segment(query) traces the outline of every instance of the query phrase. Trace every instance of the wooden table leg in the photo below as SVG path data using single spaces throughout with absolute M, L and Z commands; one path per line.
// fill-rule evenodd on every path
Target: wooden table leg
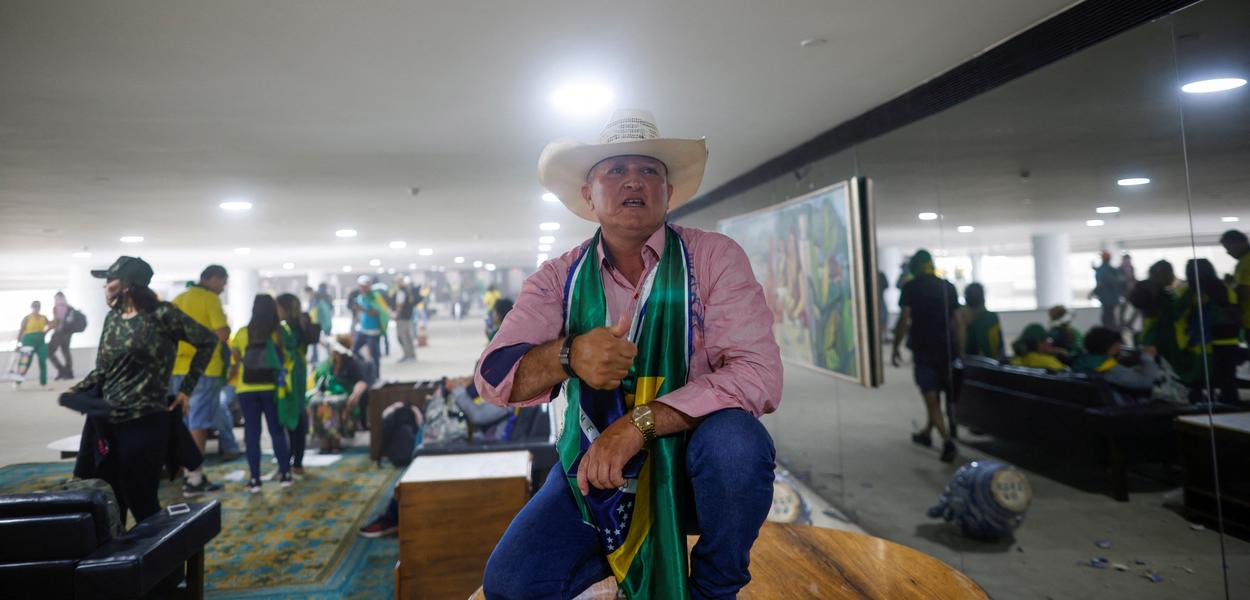
M 202 549 L 187 560 L 186 567 L 186 577 L 188 596 L 191 600 L 203 600 L 204 596 L 204 553 Z

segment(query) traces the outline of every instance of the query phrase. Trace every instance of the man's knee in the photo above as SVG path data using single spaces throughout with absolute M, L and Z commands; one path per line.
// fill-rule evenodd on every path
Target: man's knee
M 714 470 L 731 474 L 755 467 L 771 473 L 774 465 L 775 452 L 772 440 L 762 423 L 749 412 L 739 409 L 726 409 L 707 415 L 692 434 L 688 449 L 688 465 L 700 467 L 701 471 Z

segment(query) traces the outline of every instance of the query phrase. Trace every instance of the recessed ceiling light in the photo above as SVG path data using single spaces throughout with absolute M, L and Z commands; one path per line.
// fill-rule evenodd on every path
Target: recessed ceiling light
M 420 256 L 432 256 L 434 253 L 433 249 L 429 248 L 422 248 L 417 251 Z
M 1221 218 L 1221 222 L 1226 223 L 1235 223 L 1240 221 L 1239 217 L 1231 216 L 1225 216 Z
M 336 237 L 343 238 L 352 238 L 356 237 L 358 232 L 354 229 L 340 229 L 335 232 Z
M 923 221 L 930 221 L 938 219 L 938 214 L 933 212 L 923 212 L 918 214 L 918 218 Z
M 541 252 L 548 252 L 551 250 L 552 246 L 549 244 L 541 244 L 536 248 Z
M 542 236 L 537 240 L 541 244 L 555 244 L 555 236 Z
M 959 233 L 971 233 L 975 231 L 975 226 L 964 225 L 956 227 Z
M 1096 213 L 1101 214 L 1114 214 L 1119 213 L 1121 209 L 1116 206 L 1102 206 L 1096 208 Z
M 143 242 L 145 238 L 143 236 L 131 235 L 121 236 L 120 240 L 122 243 L 126 243 L 130 244 Z
M 1089 227 L 1100 227 L 1105 225 L 1105 221 L 1100 219 L 1092 219 L 1086 221 L 1085 224 Z
M 560 224 L 556 222 L 544 222 L 539 225 L 540 230 L 545 231 L 556 231 L 560 229 Z
M 1149 178 L 1139 177 L 1135 177 L 1131 178 L 1125 178 L 1117 180 L 1117 185 L 1122 186 L 1138 186 L 1147 184 L 1151 181 Z
M 809 38 L 801 41 L 800 44 L 801 47 L 814 47 L 823 45 L 827 43 L 827 40 L 823 38 Z
M 407 245 L 405 241 L 391 241 L 388 246 L 392 249 L 404 249 Z
M 558 202 L 559 198 L 555 194 L 550 192 L 542 193 L 542 199 L 547 202 Z
M 482 261 L 478 260 L 479 261 L 474 261 L 472 264 L 474 268 L 480 268 L 482 267 L 484 263 Z
M 253 206 L 252 202 L 239 200 L 223 201 L 218 205 L 221 209 L 229 211 L 245 211 L 250 210 Z
M 369 265 L 373 267 L 377 267 L 381 265 L 382 261 L 379 259 L 375 258 L 369 260 Z
M 235 254 L 242 255 L 250 254 L 252 248 L 246 247 L 238 247 L 233 250 Z
M 88 251 L 80 251 L 70 254 L 74 258 L 90 258 L 92 255 L 92 253 Z
M 291 270 L 295 268 L 295 263 L 291 262 L 286 262 L 281 266 L 285 270 Z
M 488 271 L 495 271 L 496 269 L 496 265 L 492 263 L 485 263 L 484 268 Z
M 342 271 L 346 273 L 349 273 L 353 271 L 353 270 L 352 266 L 348 265 L 346 265 L 342 267 Z
M 462 264 L 465 262 L 465 258 L 461 256 L 456 256 L 458 257 L 454 257 L 453 262 L 457 264 Z
M 1225 91 L 1241 87 L 1247 84 L 1247 80 L 1243 78 L 1216 78 L 1212 79 L 1200 80 L 1185 84 L 1180 88 L 1184 92 L 1194 94 L 1201 94 Z
M 609 106 L 615 98 L 612 90 L 603 85 L 587 83 L 576 83 L 563 86 L 555 90 L 550 97 L 550 102 L 557 110 L 575 116 L 588 116 L 596 114 Z

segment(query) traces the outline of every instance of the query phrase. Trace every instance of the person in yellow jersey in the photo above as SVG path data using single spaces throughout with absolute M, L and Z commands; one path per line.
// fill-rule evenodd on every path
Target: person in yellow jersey
M 1250 238 L 1243 232 L 1236 230 L 1228 230 L 1221 235 L 1220 242 L 1230 256 L 1238 260 L 1233 274 L 1234 284 L 1233 291 L 1236 295 L 1241 315 L 1241 324 L 1247 338 L 1250 338 Z
M 232 356 L 231 379 L 238 377 L 236 388 L 239 403 L 244 413 L 245 446 L 250 476 L 245 488 L 248 493 L 259 493 L 261 489 L 261 457 L 260 438 L 263 419 L 269 433 L 278 470 L 277 479 L 281 487 L 288 487 L 293 484 L 287 434 L 280 424 L 276 396 L 278 389 L 286 387 L 286 378 L 291 376 L 284 368 L 287 352 L 282 345 L 278 307 L 275 297 L 264 294 L 255 295 L 250 323 L 236 331 L 230 342 Z
M 1045 369 L 1051 371 L 1067 371 L 1068 367 L 1055 356 L 1061 351 L 1055 347 L 1045 327 L 1039 323 L 1031 323 L 1024 330 L 1021 335 L 1013 345 L 1016 355 L 1011 361 L 1011 365 Z
M 48 350 L 45 340 L 46 333 L 49 329 L 50 320 L 41 313 L 41 304 L 38 300 L 31 303 L 31 313 L 23 318 L 19 327 L 19 346 L 31 348 L 32 356 L 38 359 L 38 363 L 40 370 L 40 386 L 47 386 L 47 364 Z M 19 369 L 19 375 L 24 376 L 29 368 L 30 363 L 26 362 L 24 368 Z
M 210 429 L 219 429 L 219 444 L 225 458 L 235 458 L 239 454 L 228 413 L 222 419 L 221 398 L 225 372 L 225 353 L 219 345 L 190 397 L 186 422 L 199 449 L 203 455 Z M 230 329 L 219 297 L 228 283 L 228 274 L 224 266 L 210 265 L 203 270 L 198 283 L 191 286 L 173 300 L 173 304 L 199 324 L 214 332 L 222 345 L 229 341 Z M 180 343 L 171 378 L 171 389 L 178 389 L 189 368 L 195 349 L 191 344 Z

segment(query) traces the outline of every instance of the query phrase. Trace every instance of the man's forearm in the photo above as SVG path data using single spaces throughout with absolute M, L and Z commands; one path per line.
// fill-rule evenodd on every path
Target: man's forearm
M 656 436 L 662 436 L 692 429 L 698 424 L 699 419 L 689 416 L 677 409 L 665 403 L 661 399 L 650 403 L 655 420 Z M 628 413 L 625 418 L 629 418 Z
M 568 378 L 559 362 L 559 354 L 564 338 L 562 337 L 531 348 L 521 359 L 514 377 L 509 399 L 510 403 L 524 402 L 554 387 Z

